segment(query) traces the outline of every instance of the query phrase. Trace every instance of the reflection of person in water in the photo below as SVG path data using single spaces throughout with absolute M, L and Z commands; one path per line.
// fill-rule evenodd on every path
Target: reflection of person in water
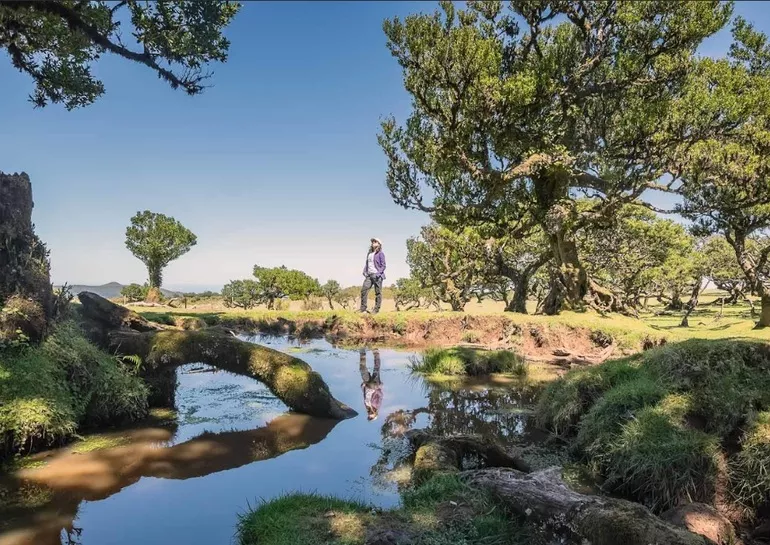
M 383 395 L 380 374 L 380 355 L 377 349 L 373 349 L 374 361 L 374 368 L 372 372 L 369 372 L 366 361 L 366 349 L 360 349 L 360 371 L 362 379 L 362 389 L 364 397 L 364 403 L 369 421 L 377 419 Z

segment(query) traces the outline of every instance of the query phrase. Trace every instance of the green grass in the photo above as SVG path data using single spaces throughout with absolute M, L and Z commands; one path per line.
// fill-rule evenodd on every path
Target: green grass
M 767 497 L 770 486 L 762 471 L 770 468 L 770 451 L 762 441 L 770 436 L 755 412 L 770 410 L 770 347 L 757 342 L 688 340 L 590 368 L 573 371 L 546 387 L 536 412 L 540 423 L 570 439 L 572 447 L 595 473 L 603 478 L 605 490 L 630 497 L 659 512 L 685 500 L 713 503 L 716 483 L 720 475 L 720 460 L 731 453 L 731 444 L 746 422 L 756 422 L 744 439 L 744 451 L 738 454 L 735 473 L 743 476 L 734 480 L 745 503 L 757 506 L 758 497 Z
M 429 375 L 476 376 L 495 374 L 505 374 L 523 378 L 527 376 L 528 367 L 525 360 L 512 351 L 503 350 L 489 351 L 465 347 L 428 349 L 422 356 L 412 360 L 411 367 L 413 372 Z
M 489 494 L 467 486 L 455 476 L 442 475 L 434 477 L 418 488 L 403 493 L 403 507 L 389 511 L 379 511 L 361 503 L 311 494 L 292 494 L 264 503 L 240 517 L 237 532 L 240 545 L 302 545 L 313 544 L 344 545 L 363 545 L 372 537 L 387 531 L 400 538 L 402 543 L 418 545 L 467 545 L 474 544 L 497 545 L 536 545 L 543 543 L 534 533 L 519 526 Z
M 756 415 L 754 419 L 748 425 L 741 442 L 741 451 L 731 460 L 730 467 L 731 489 L 735 500 L 748 516 L 753 516 L 756 509 L 770 500 L 770 411 L 763 411 Z
M 68 441 L 80 428 L 126 422 L 147 416 L 147 390 L 142 381 L 133 375 L 114 357 L 100 350 L 86 340 L 74 322 L 65 322 L 57 325 L 49 337 L 39 346 L 0 352 L 0 436 L 3 440 L 0 450 L 0 457 L 22 450 L 34 450 Z

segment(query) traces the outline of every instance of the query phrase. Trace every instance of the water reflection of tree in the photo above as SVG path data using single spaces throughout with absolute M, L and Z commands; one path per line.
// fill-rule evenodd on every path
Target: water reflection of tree
M 392 475 L 400 470 L 409 451 L 402 434 L 415 427 L 419 415 L 427 415 L 427 424 L 423 427 L 429 433 L 441 436 L 460 435 L 475 435 L 504 444 L 520 443 L 528 440 L 530 435 L 536 433 L 530 411 L 535 401 L 537 390 L 525 383 L 504 388 L 462 385 L 450 386 L 430 383 L 419 379 L 422 383 L 426 398 L 426 406 L 409 410 L 398 410 L 386 416 L 381 429 L 382 440 L 380 456 L 371 469 L 372 482 L 377 487 L 391 487 Z

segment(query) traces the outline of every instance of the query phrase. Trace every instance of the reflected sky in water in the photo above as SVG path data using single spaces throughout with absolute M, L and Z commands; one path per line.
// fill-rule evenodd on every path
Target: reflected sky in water
M 383 400 L 377 420 L 366 420 L 358 350 L 336 349 L 321 339 L 302 344 L 286 338 L 259 337 L 248 339 L 293 354 L 307 362 L 324 377 L 335 397 L 359 411 L 357 418 L 335 422 L 293 414 L 262 385 L 251 379 L 213 370 L 198 363 L 178 369 L 178 425 L 173 429 L 141 427 L 130 432 L 130 443 L 107 450 L 75 454 L 66 449 L 51 452 L 47 466 L 4 477 L 6 490 L 23 485 L 26 497 L 38 497 L 36 509 L 17 508 L 0 510 L 0 545 L 76 543 L 82 545 L 166 545 L 170 543 L 205 545 L 233 543 L 238 514 L 261 501 L 292 491 L 316 492 L 361 500 L 388 508 L 399 501 L 397 486 L 383 474 L 392 467 L 399 434 L 410 428 L 427 428 L 438 433 L 476 433 L 514 442 L 527 439 L 529 412 L 534 393 L 525 389 L 493 388 L 479 381 L 462 389 L 433 386 L 408 372 L 411 353 L 380 348 Z M 373 354 L 367 351 L 367 366 L 373 368 Z

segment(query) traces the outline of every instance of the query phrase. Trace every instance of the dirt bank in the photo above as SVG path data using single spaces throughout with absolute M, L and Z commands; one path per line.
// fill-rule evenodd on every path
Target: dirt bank
M 593 315 L 567 316 L 561 321 L 538 316 L 498 315 L 478 315 L 410 313 L 389 313 L 377 316 L 340 313 L 309 313 L 289 312 L 252 315 L 227 314 L 209 315 L 210 320 L 243 332 L 257 332 L 271 334 L 286 334 L 309 338 L 325 336 L 337 344 L 359 344 L 380 343 L 412 348 L 436 346 L 476 345 L 494 349 L 512 349 L 532 360 L 569 365 L 601 362 L 608 358 L 637 352 L 665 343 L 668 336 L 639 322 L 628 319 L 603 318 Z

